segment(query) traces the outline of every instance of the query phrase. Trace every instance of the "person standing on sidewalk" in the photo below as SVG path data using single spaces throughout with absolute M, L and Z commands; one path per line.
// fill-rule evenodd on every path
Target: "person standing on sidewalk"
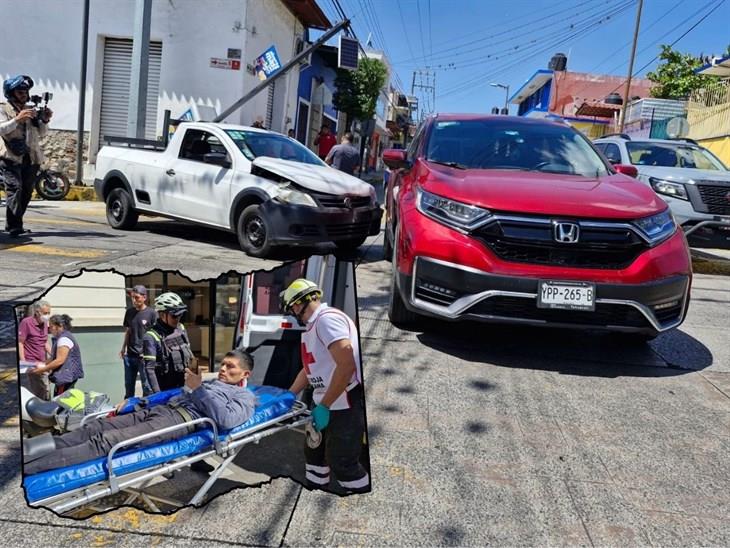
M 20 321 L 18 332 L 18 353 L 20 361 L 35 362 L 45 362 L 47 357 L 51 350 L 51 346 L 48 335 L 48 326 L 51 315 L 51 306 L 47 301 L 41 300 L 29 305 L 28 316 Z M 44 400 L 50 400 L 50 389 L 49 372 L 38 375 L 27 375 L 30 390 L 34 395 Z
M 330 151 L 336 144 L 336 137 L 332 134 L 329 125 L 325 124 L 321 125 L 321 129 L 314 141 L 314 145 L 318 147 L 318 156 L 324 161 Z
M 135 396 L 135 386 L 138 372 L 144 396 L 150 395 L 151 389 L 145 371 L 143 353 L 143 338 L 146 332 L 155 322 L 157 318 L 157 314 L 155 310 L 147 306 L 147 289 L 142 285 L 136 285 L 129 291 L 133 306 L 127 309 L 124 317 L 123 324 L 125 331 L 123 344 L 119 354 L 124 363 L 125 387 L 124 399 Z
M 352 143 L 354 135 L 350 132 L 346 132 L 342 139 L 341 144 L 332 147 L 327 156 L 325 162 L 339 170 L 352 175 L 360 168 L 361 155 L 357 148 Z
M 49 361 L 44 360 L 37 362 L 35 367 L 29 371 L 30 376 L 41 375 L 50 372 L 49 380 L 55 384 L 53 396 L 58 396 L 75 386 L 76 382 L 84 376 L 80 347 L 72 332 L 72 318 L 65 314 L 51 316 L 49 320 L 49 333 L 54 337 Z
M 5 230 L 9 232 L 10 238 L 17 238 L 30 230 L 24 229 L 23 218 L 31 198 L 43 158 L 40 142 L 47 134 L 47 126 L 53 114 L 49 108 L 43 109 L 43 113 L 40 117 L 35 109 L 25 107 L 30 98 L 29 93 L 34 84 L 32 79 L 25 75 L 20 75 L 4 80 L 3 90 L 7 103 L 0 103 L 0 169 L 5 184 L 6 198 L 6 223 Z
M 296 279 L 280 295 L 282 307 L 286 313 L 293 315 L 299 324 L 307 327 L 301 336 L 301 355 L 303 368 L 294 381 L 289 390 L 297 394 L 309 385 L 313 387 L 313 400 L 316 405 L 312 411 L 313 429 L 308 426 L 305 447 L 305 479 L 312 488 L 324 488 L 330 483 L 330 468 L 341 487 L 349 493 L 362 493 L 370 490 L 369 474 L 360 461 L 365 430 L 363 393 L 358 334 L 355 324 L 345 313 L 320 301 L 322 293 L 316 284 L 307 279 Z

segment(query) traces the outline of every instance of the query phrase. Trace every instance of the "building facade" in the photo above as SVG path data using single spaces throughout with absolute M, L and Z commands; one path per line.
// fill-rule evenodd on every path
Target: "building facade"
M 590 138 L 596 138 L 606 133 L 615 125 L 623 105 L 605 100 L 614 93 L 622 97 L 625 89 L 625 78 L 615 76 L 567 71 L 567 61 L 558 64 L 558 68 L 539 69 L 509 98 L 509 103 L 517 105 L 517 115 L 522 116 L 548 118 L 558 116 L 586 134 Z M 628 95 L 633 100 L 648 97 L 652 82 L 645 79 L 633 78 Z
M 303 41 L 307 27 L 326 29 L 332 26 L 314 0 L 219 0 L 213 5 L 195 2 L 152 2 L 146 129 L 146 138 L 161 138 L 164 112 L 168 108 L 175 119 L 193 105 L 201 104 L 222 112 L 260 82 L 255 71 L 256 59 L 271 47 L 275 47 L 282 64 L 289 60 Z M 4 78 L 18 73 L 31 75 L 37 84 L 33 91 L 51 91 L 54 96 L 50 106 L 55 112 L 51 128 L 72 133 L 77 130 L 83 22 L 83 0 L 28 0 L 23 3 L 24 25 L 7 25 L 0 37 L 0 75 Z M 90 4 L 89 38 L 84 130 L 88 132 L 89 160 L 93 164 L 104 135 L 126 135 L 135 10 L 136 0 L 96 0 Z M 294 126 L 297 104 L 298 69 L 279 79 L 226 119 L 232 123 L 249 125 L 259 117 L 270 129 L 283 132 Z M 14 19 L 17 8 L 12 2 L 0 3 L 0 18 L 7 21 Z

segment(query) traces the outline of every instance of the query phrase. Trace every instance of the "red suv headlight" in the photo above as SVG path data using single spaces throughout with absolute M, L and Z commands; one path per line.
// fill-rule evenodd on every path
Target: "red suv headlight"
M 461 230 L 468 230 L 472 229 L 486 220 L 491 216 L 491 212 L 486 209 L 449 199 L 443 197 L 426 191 L 421 188 L 417 188 L 417 196 L 416 200 L 418 210 L 423 214 L 445 225 Z

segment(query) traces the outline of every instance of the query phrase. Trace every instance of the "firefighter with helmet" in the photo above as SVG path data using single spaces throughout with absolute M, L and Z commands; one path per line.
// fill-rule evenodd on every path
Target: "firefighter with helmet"
M 306 279 L 296 279 L 280 294 L 282 310 L 295 317 L 300 326 L 306 327 L 301 336 L 301 358 L 303 368 L 289 389 L 296 395 L 309 385 L 313 388 L 314 408 L 312 412 L 313 423 L 307 429 L 305 452 L 306 467 L 305 474 L 308 485 L 315 488 L 324 488 L 330 484 L 330 470 L 340 486 L 348 492 L 366 492 L 370 490 L 370 478 L 360 460 L 365 429 L 363 393 L 358 333 L 354 322 L 343 312 L 322 302 L 322 292 L 316 284 Z
M 182 316 L 187 311 L 187 307 L 179 295 L 173 292 L 167 292 L 158 296 L 154 302 L 155 309 L 158 313 L 158 319 L 147 331 L 143 338 L 143 356 L 146 375 L 153 393 L 184 386 L 185 382 L 185 369 L 190 367 L 195 360 L 185 328 L 181 321 Z

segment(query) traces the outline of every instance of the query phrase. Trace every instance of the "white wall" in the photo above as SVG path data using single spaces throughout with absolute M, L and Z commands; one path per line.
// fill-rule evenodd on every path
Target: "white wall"
M 215 106 L 220 113 L 260 81 L 246 71 L 246 65 L 274 43 L 283 63 L 291 58 L 295 45 L 295 32 L 302 34 L 302 24 L 277 0 L 217 0 L 213 1 L 155 0 L 152 5 L 151 40 L 163 42 L 157 130 L 159 136 L 164 109 L 169 108 L 174 116 L 180 115 L 192 103 L 202 103 Z M 81 66 L 82 0 L 23 0 L 20 17 L 17 3 L 5 0 L 0 3 L 0 20 L 6 22 L 0 35 L 0 78 L 20 73 L 32 75 L 36 83 L 35 91 L 50 91 L 55 94 L 51 106 L 55 113 L 51 128 L 76 130 L 78 113 L 78 86 Z M 100 84 L 104 37 L 132 38 L 135 0 L 93 0 L 90 9 L 90 16 L 85 129 L 97 134 L 100 99 L 94 91 Z M 298 69 L 294 70 L 276 86 L 285 86 L 278 118 L 272 125 L 277 129 L 283 128 L 286 117 L 294 118 Z M 266 114 L 266 90 L 227 120 L 249 125 L 257 116 Z M 242 49 L 241 70 L 229 70 L 210 67 L 210 57 L 227 58 L 227 48 Z M 20 24 L 6 24 L 19 18 Z
M 84 272 L 79 276 L 72 278 L 63 276 L 57 285 L 51 289 L 42 298 L 50 303 L 52 307 L 52 314 L 68 314 L 72 319 L 73 327 L 120 327 L 123 321 L 126 305 L 125 279 L 122 275 L 112 272 Z

